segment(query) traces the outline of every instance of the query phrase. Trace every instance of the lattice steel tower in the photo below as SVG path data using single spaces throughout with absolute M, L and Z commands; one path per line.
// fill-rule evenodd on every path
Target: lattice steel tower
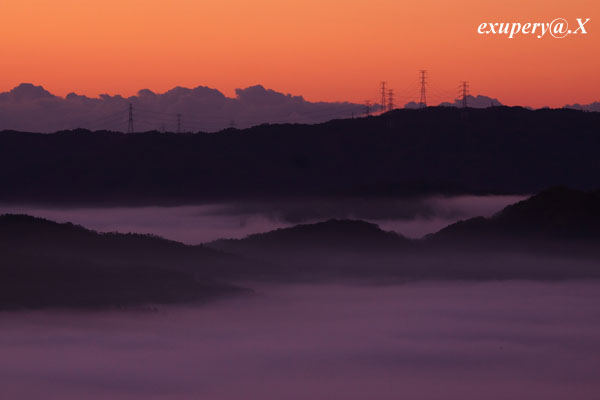
M 469 94 L 469 82 L 467 81 L 461 81 L 460 89 L 462 102 L 462 107 L 465 108 L 467 107 L 467 97 Z
M 419 107 L 422 108 L 427 107 L 426 92 L 426 81 L 427 71 L 425 70 L 420 70 L 420 77 L 421 91 L 420 96 Z
M 381 83 L 381 111 L 383 114 L 386 110 L 386 89 L 385 87 L 386 83 L 387 82 L 383 81 Z
M 132 133 L 134 132 L 133 115 L 133 110 L 132 103 L 130 103 L 129 106 L 129 111 L 128 126 L 127 133 Z

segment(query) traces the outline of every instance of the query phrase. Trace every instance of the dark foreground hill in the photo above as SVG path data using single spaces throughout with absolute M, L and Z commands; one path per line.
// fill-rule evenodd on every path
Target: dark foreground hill
M 37 218 L 20 215 L 2 215 L 0 219 L 0 309 L 65 307 L 70 308 L 90 308 L 127 307 L 148 304 L 162 304 L 201 301 L 244 292 L 241 288 L 215 281 L 209 271 L 233 262 L 230 258 L 209 249 L 189 246 L 146 235 L 122 234 L 99 234 L 71 224 L 60 224 Z
M 383 231 L 377 225 L 359 220 L 333 220 L 311 224 L 303 224 L 264 233 L 250 235 L 244 239 L 222 239 L 210 243 L 209 247 L 234 253 L 257 250 L 273 252 L 279 252 L 315 250 L 325 251 L 345 250 L 354 252 L 373 251 L 399 250 L 410 246 L 411 241 L 396 233 Z
M 255 272 L 254 276 L 248 275 L 249 279 L 258 277 L 284 279 L 307 279 L 341 277 L 368 277 L 384 273 L 389 267 L 389 261 L 396 263 L 399 258 L 414 251 L 414 242 L 396 233 L 383 231 L 377 225 L 358 220 L 338 220 L 334 219 L 314 224 L 304 224 L 260 234 L 251 235 L 243 239 L 232 239 L 218 240 L 207 244 L 208 247 L 239 255 L 245 258 L 258 261 L 264 270 Z M 375 269 L 370 267 L 376 265 Z
M 490 218 L 479 217 L 457 222 L 428 237 L 427 240 L 433 244 L 444 244 L 450 246 L 482 246 L 500 248 L 504 246 L 517 246 L 525 248 L 533 244 L 541 246 L 548 245 L 547 251 L 556 251 L 557 247 L 568 245 L 579 245 L 600 252 L 600 191 L 587 192 L 575 190 L 564 187 L 553 187 L 523 201 L 508 206 Z
M 194 202 L 210 199 L 241 198 L 250 196 L 349 195 L 374 196 L 434 193 L 534 193 L 547 187 L 560 184 L 587 190 L 600 186 L 600 165 L 597 161 L 597 150 L 600 146 L 600 114 L 565 109 L 532 111 L 521 108 L 498 107 L 465 110 L 434 107 L 420 110 L 396 110 L 377 117 L 341 120 L 315 125 L 263 125 L 243 130 L 230 129 L 217 133 L 184 134 L 92 132 L 83 130 L 46 134 L 0 132 L 0 201 L 121 203 Z
M 177 303 L 212 299 L 219 296 L 243 293 L 233 282 L 350 280 L 362 282 L 376 281 L 389 283 L 408 280 L 443 279 L 487 280 L 492 279 L 600 279 L 600 197 L 597 192 L 586 192 L 562 188 L 552 188 L 506 208 L 491 218 L 476 218 L 454 224 L 421 240 L 409 240 L 396 233 L 383 231 L 376 225 L 361 221 L 333 220 L 281 229 L 236 240 L 219 240 L 203 246 L 189 246 L 147 235 L 106 233 L 101 234 L 70 224 L 59 224 L 42 219 L 19 215 L 0 216 L 0 309 L 62 307 L 118 307 L 154 303 Z
M 301 276 L 327 275 L 360 278 L 382 277 L 408 279 L 537 279 L 600 278 L 600 197 L 597 192 L 584 192 L 556 186 L 526 200 L 509 206 L 491 218 L 478 217 L 451 225 L 421 240 L 409 240 L 397 234 L 383 231 L 375 225 L 360 221 L 343 221 L 333 220 L 310 225 L 302 225 L 251 236 L 240 240 L 220 240 L 208 244 L 208 246 L 279 265 L 279 272 Z

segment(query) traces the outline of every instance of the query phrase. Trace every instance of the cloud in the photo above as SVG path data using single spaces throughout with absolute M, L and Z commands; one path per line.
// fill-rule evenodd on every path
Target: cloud
M 497 99 L 482 95 L 473 96 L 469 95 L 467 97 L 467 103 L 468 107 L 475 108 L 487 108 L 491 106 L 500 106 L 503 104 Z M 440 106 L 455 107 L 462 107 L 462 99 L 455 99 L 454 102 L 444 102 L 440 104 Z
M 200 86 L 193 88 L 176 87 L 164 93 L 156 93 L 148 89 L 142 89 L 135 96 L 127 97 L 103 94 L 96 98 L 70 93 L 65 97 L 55 96 L 40 86 L 24 83 L 7 92 L 0 93 L 0 130 L 11 130 L 47 132 L 79 128 L 122 131 L 127 129 L 129 103 L 133 105 L 134 125 L 135 131 L 163 130 L 176 132 L 179 122 L 182 131 L 216 131 L 233 126 L 245 128 L 266 123 L 316 123 L 338 118 L 346 118 L 363 112 L 363 105 L 344 102 L 308 102 L 303 97 L 284 94 L 258 85 L 236 90 L 236 97 L 230 99 L 216 89 Z
M 482 95 L 472 96 L 468 94 L 467 99 L 468 107 L 473 108 L 487 108 L 491 106 L 499 106 L 504 105 L 497 99 Z M 462 107 L 462 99 L 456 99 L 452 102 L 443 102 L 437 105 L 439 106 L 446 107 Z M 405 104 L 404 108 L 409 109 L 416 109 L 420 107 L 419 103 L 412 101 Z
M 0 102 L 10 102 L 21 103 L 31 101 L 41 100 L 46 99 L 52 99 L 57 98 L 40 86 L 36 86 L 30 83 L 23 83 L 15 88 L 8 92 L 0 93 Z
M 570 108 L 578 110 L 592 111 L 596 112 L 600 112 L 600 102 L 598 101 L 588 104 L 578 104 L 578 103 L 566 105 L 565 104 L 564 108 Z

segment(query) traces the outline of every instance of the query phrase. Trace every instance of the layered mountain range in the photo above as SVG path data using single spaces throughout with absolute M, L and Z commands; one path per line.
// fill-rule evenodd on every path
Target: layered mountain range
M 376 225 L 358 220 L 330 220 L 262 233 L 235 240 L 224 239 L 198 246 L 191 246 L 148 235 L 95 232 L 72 224 L 61 224 L 24 215 L 0 215 L 0 309 L 129 307 L 142 305 L 206 301 L 225 296 L 251 293 L 252 281 L 328 281 L 335 280 L 359 282 L 396 283 L 408 280 L 472 279 L 600 279 L 600 195 L 597 191 L 586 192 L 555 186 L 521 202 L 508 206 L 490 218 L 479 217 L 460 221 L 422 239 L 408 239 L 397 233 L 383 231 Z

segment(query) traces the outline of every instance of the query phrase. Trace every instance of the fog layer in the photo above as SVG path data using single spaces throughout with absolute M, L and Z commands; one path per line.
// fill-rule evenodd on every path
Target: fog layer
M 76 314 L 64 313 L 0 313 L 0 393 L 6 399 L 207 399 L 399 399 L 597 399 L 600 394 L 598 375 L 600 368 L 600 283 L 536 283 L 526 282 L 460 283 L 447 284 L 429 283 L 379 287 L 321 286 L 262 286 L 253 298 L 218 302 L 208 306 L 184 308 L 162 308 L 156 313 L 140 312 Z
M 378 199 L 341 198 L 316 198 L 296 200 L 262 201 L 251 200 L 227 203 L 168 207 L 70 207 L 66 208 L 38 205 L 12 205 L 0 204 L 0 213 L 26 214 L 59 222 L 72 222 L 100 232 L 143 233 L 153 234 L 188 244 L 197 244 L 223 238 L 241 238 L 250 234 L 263 232 L 300 223 L 310 223 L 334 218 L 341 219 L 349 218 L 366 220 L 377 224 L 383 229 L 397 232 L 408 237 L 417 238 L 436 231 L 458 220 L 478 216 L 490 216 L 507 205 L 522 200 L 525 196 L 459 196 L 449 197 Z

